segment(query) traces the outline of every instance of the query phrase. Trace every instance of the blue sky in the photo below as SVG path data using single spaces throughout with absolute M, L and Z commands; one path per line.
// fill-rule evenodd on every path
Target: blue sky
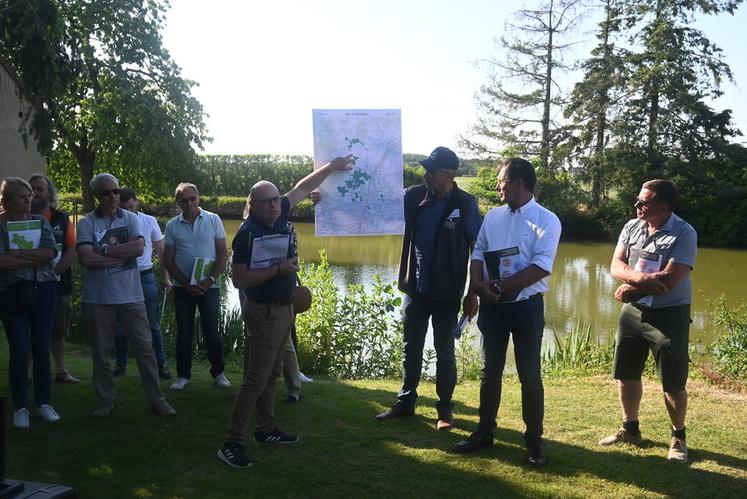
M 402 110 L 403 152 L 428 154 L 438 144 L 457 149 L 458 136 L 468 131 L 476 116 L 474 95 L 486 78 L 486 69 L 477 63 L 496 54 L 495 38 L 500 35 L 510 13 L 532 2 L 485 0 L 306 0 L 244 1 L 232 0 L 174 0 L 168 14 L 163 43 L 183 70 L 183 76 L 201 83 L 194 92 L 210 117 L 206 121 L 214 141 L 206 146 L 207 153 L 265 153 L 312 154 L 312 108 L 398 108 Z M 734 16 L 724 15 L 699 20 L 697 24 L 723 50 L 737 82 L 747 82 L 747 59 L 740 54 L 747 18 L 745 7 Z M 715 108 L 733 108 L 736 123 L 747 134 L 747 102 L 744 91 L 729 82 L 723 86 L 727 94 L 714 104 Z M 578 39 L 593 41 L 592 25 L 589 21 L 578 30 Z M 586 45 L 579 45 L 576 56 L 584 57 Z

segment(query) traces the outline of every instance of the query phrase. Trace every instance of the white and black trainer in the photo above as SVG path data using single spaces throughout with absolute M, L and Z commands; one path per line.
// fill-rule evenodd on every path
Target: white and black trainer
M 246 455 L 244 451 L 244 447 L 239 444 L 233 443 L 225 443 L 222 448 L 218 452 L 216 457 L 229 466 L 236 468 L 247 468 L 253 465 L 251 461 Z
M 297 435 L 286 434 L 281 430 L 276 428 L 269 432 L 255 432 L 254 437 L 255 441 L 259 443 L 272 444 L 290 444 L 298 442 L 299 439 Z

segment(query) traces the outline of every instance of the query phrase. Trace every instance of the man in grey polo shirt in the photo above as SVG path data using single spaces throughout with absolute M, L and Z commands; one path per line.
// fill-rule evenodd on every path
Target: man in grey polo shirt
M 93 365 L 93 383 L 97 398 L 97 405 L 91 415 L 102 417 L 108 416 L 114 407 L 115 391 L 110 358 L 115 326 L 118 321 L 127 335 L 136 359 L 146 397 L 155 411 L 162 416 L 172 416 L 177 412 L 167 403 L 159 385 L 158 369 L 152 346 L 148 321 L 136 258 L 143 253 L 144 244 L 137 216 L 119 207 L 119 182 L 112 174 L 103 173 L 94 177 L 89 184 L 99 202 L 97 208 L 79 221 L 77 227 L 77 250 L 80 262 L 85 269 L 82 303 L 84 320 L 91 342 Z
M 174 280 L 173 290 L 177 328 L 177 378 L 169 388 L 182 391 L 191 380 L 192 353 L 195 313 L 199 306 L 202 332 L 215 386 L 229 387 L 230 383 L 224 375 L 223 348 L 218 323 L 220 288 L 219 278 L 226 268 L 228 257 L 225 229 L 218 215 L 199 208 L 199 193 L 195 184 L 181 183 L 176 187 L 175 196 L 182 212 L 167 223 L 165 233 L 164 265 Z M 192 275 L 200 267 L 209 269 L 198 276 Z
M 668 459 L 673 462 L 687 462 L 685 423 L 687 403 L 688 345 L 692 291 L 689 275 L 694 266 L 697 249 L 697 235 L 692 226 L 673 213 L 677 197 L 675 186 L 669 180 L 652 180 L 643 184 L 635 205 L 637 218 L 626 223 L 620 235 L 611 264 L 611 273 L 621 284 L 615 292 L 615 298 L 623 303 L 618 330 L 613 368 L 614 378 L 618 380 L 619 399 L 622 407 L 623 424 L 617 433 L 599 441 L 602 446 L 625 442 L 641 446 L 642 440 L 638 418 L 638 412 L 642 394 L 641 376 L 650 348 L 655 358 L 664 393 L 664 399 L 671 421 L 671 439 Z

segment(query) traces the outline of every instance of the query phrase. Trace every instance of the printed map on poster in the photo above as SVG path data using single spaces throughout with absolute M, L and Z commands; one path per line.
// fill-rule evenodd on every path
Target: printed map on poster
M 336 157 L 351 154 L 357 159 L 351 171 L 332 173 L 320 188 L 322 201 L 315 207 L 315 228 L 317 236 L 342 236 L 402 234 L 404 229 L 403 200 L 403 164 L 401 138 L 401 110 L 313 110 L 314 154 L 315 169 L 322 166 Z

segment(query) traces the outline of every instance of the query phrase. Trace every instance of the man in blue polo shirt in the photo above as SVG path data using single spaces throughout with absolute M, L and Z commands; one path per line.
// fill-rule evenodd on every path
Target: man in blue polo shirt
M 176 187 L 175 198 L 182 211 L 179 215 L 169 220 L 166 227 L 163 265 L 172 277 L 177 333 L 177 378 L 169 388 L 182 391 L 191 380 L 192 353 L 195 313 L 199 307 L 202 332 L 215 386 L 228 388 L 230 384 L 224 374 L 223 348 L 218 323 L 220 288 L 219 278 L 225 269 L 228 259 L 225 229 L 218 215 L 200 208 L 199 192 L 194 184 L 182 183 Z M 199 268 L 206 269 L 197 276 Z
M 251 188 L 249 216 L 240 228 L 233 242 L 233 256 L 232 273 L 234 286 L 243 289 L 247 298 L 244 309 L 249 357 L 244 380 L 236 396 L 223 446 L 218 452 L 218 458 L 231 467 L 246 468 L 252 465 L 244 450 L 246 435 L 252 416 L 256 415 L 255 441 L 262 443 L 288 444 L 297 442 L 298 436 L 286 434 L 274 425 L 275 383 L 282 370 L 284 356 L 294 320 L 293 295 L 296 282 L 297 259 L 293 257 L 288 228 L 288 217 L 291 209 L 321 184 L 332 172 L 350 170 L 353 159 L 349 156 L 337 158 L 305 177 L 287 194 L 281 197 L 276 186 L 267 181 L 259 181 Z M 258 257 L 261 249 L 267 258 Z
M 404 196 L 405 228 L 399 275 L 399 289 L 405 293 L 403 312 L 404 331 L 403 382 L 395 406 L 375 416 L 378 421 L 413 415 L 422 368 L 423 348 L 430 318 L 433 325 L 433 335 L 436 354 L 437 430 L 449 430 L 453 423 L 452 396 L 456 381 L 456 367 L 454 349 L 454 331 L 465 288 L 469 253 L 474 246 L 481 224 L 481 218 L 475 197 L 458 188 L 454 180 L 459 161 L 455 153 L 444 147 L 439 147 L 419 163 L 426 169 L 425 183 L 407 189 Z M 476 313 L 478 305 L 476 294 L 469 292 L 463 302 L 464 311 L 471 319 Z

